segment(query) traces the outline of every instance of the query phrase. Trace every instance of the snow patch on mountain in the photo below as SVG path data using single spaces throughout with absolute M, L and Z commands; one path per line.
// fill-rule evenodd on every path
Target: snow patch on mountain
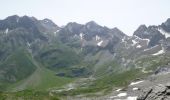
M 134 87 L 136 88 L 131 89 L 134 91 L 138 90 L 138 88 Z
M 123 89 L 117 89 L 116 92 L 118 92 L 122 90 Z
M 96 44 L 99 46 L 101 46 L 103 42 L 103 40 L 99 42 Z
M 162 29 L 158 29 L 158 30 L 161 34 L 165 35 L 166 38 L 170 37 L 170 33 L 167 32 Z
M 130 86 L 138 84 L 144 82 L 142 81 L 138 81 L 136 82 L 132 82 L 130 85 Z
M 147 51 L 152 49 L 160 45 L 156 45 L 150 48 L 144 49 L 144 51 Z
M 122 42 L 126 42 L 125 39 L 125 35 L 122 39 Z
M 128 97 L 127 96 L 127 100 L 137 100 L 137 96 L 131 97 L 132 96 Z
M 136 45 L 138 42 L 134 40 L 132 40 L 132 44 L 133 42 L 132 46 Z
M 96 37 L 96 41 L 99 41 L 101 39 L 97 34 Z
M 141 48 L 142 46 L 141 45 L 137 45 L 136 48 Z
M 79 35 L 81 40 L 85 39 L 84 38 L 84 34 L 83 33 L 79 33 L 81 34 Z
M 127 43 L 125 35 L 124 37 L 123 37 L 121 42 L 124 43 L 125 47 L 127 47 Z
M 132 35 L 137 39 L 141 39 L 141 38 L 135 35 Z
M 8 27 L 5 31 L 5 34 L 8 34 L 9 30 Z
M 150 40 L 151 39 L 145 39 L 147 38 L 143 39 L 141 38 L 135 35 L 134 34 L 135 40 L 142 41 L 140 40 L 147 41 L 147 46 L 149 44 Z
M 59 28 L 58 30 L 54 32 L 55 37 L 60 30 Z
M 153 55 L 155 56 L 158 55 L 165 53 L 165 51 L 163 49 L 161 50 L 156 53 L 152 54 Z
M 127 93 L 120 93 L 116 96 L 118 97 L 122 97 L 127 96 Z

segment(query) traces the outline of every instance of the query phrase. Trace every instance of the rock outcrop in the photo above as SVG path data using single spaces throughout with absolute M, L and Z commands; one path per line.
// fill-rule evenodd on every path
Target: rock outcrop
M 139 96 L 137 100 L 170 100 L 170 84 L 169 83 L 165 85 L 161 84 L 154 86 L 153 87 L 144 89 L 142 94 Z

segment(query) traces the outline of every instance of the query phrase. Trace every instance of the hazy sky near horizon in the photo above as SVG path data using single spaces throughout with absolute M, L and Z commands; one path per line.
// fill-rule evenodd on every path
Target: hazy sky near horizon
M 9 16 L 17 14 L 17 15 L 22 16 L 24 15 L 33 16 L 39 19 L 48 18 L 53 20 L 56 24 L 60 26 L 65 25 L 69 22 L 77 22 L 83 24 L 89 21 L 93 20 L 97 23 L 103 26 L 106 26 L 110 28 L 117 27 L 125 33 L 129 35 L 133 35 L 132 34 L 136 29 L 139 25 L 143 24 L 150 25 L 156 25 L 160 24 L 170 18 L 170 0 L 0 0 L 0 19 L 3 19 Z

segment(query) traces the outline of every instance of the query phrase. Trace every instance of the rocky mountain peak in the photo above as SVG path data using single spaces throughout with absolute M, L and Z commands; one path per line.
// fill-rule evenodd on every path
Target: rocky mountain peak
M 35 26 L 35 23 L 39 20 L 35 19 L 37 18 L 31 17 L 26 16 L 20 17 L 16 15 L 12 16 L 10 16 L 3 20 L 0 20 L 0 28 L 1 30 L 10 29 L 10 30 L 21 27 L 24 28 L 28 29 L 32 28 L 32 30 Z
M 147 29 L 146 25 L 140 25 L 136 31 L 135 30 L 134 35 L 139 36 L 141 38 L 146 38 L 142 35 L 145 34 L 147 33 L 145 32 Z
M 39 20 L 43 22 L 41 23 L 47 24 L 51 26 L 55 26 L 59 27 L 51 20 L 46 18 L 42 20 Z
M 82 25 L 75 22 L 71 22 L 69 23 L 64 27 L 77 27 L 82 26 Z
M 166 26 L 170 26 L 170 19 L 169 17 L 165 23 Z
M 38 24 L 39 30 L 41 30 L 42 33 L 47 33 L 51 34 L 52 33 L 56 33 L 58 29 L 59 31 L 60 27 L 55 24 L 52 20 L 46 18 L 42 20 L 39 20 L 39 26 Z
M 85 24 L 85 25 L 87 28 L 88 29 L 96 28 L 94 29 L 98 28 L 101 28 L 100 24 L 99 26 L 95 21 L 91 21 Z
M 113 32 L 118 34 L 122 36 L 126 36 L 125 35 L 121 30 L 116 27 L 112 29 Z
M 143 39 L 149 39 L 149 41 L 150 41 L 148 46 L 151 47 L 156 45 L 159 44 L 159 41 L 165 39 L 165 37 L 160 31 L 158 27 L 159 26 L 154 26 L 154 25 L 147 27 L 145 25 L 141 25 L 134 33 L 133 35 L 137 36 Z
M 12 15 L 14 16 L 10 16 L 5 19 L 6 20 L 14 21 L 14 20 L 18 21 L 16 20 L 20 18 L 19 17 L 18 15 Z
M 98 26 L 98 24 L 94 21 L 90 21 L 86 23 L 86 25 L 93 26 Z
M 144 24 L 140 25 L 138 29 L 146 29 L 148 27 Z
M 39 21 L 37 19 L 33 17 L 23 16 L 24 17 L 20 17 L 19 21 L 18 25 L 19 23 L 19 27 L 23 27 L 27 29 L 31 28 L 35 28 L 36 27 L 36 23 Z
M 81 29 L 83 25 L 79 24 L 75 22 L 71 22 L 69 23 L 64 27 L 62 28 L 62 32 L 63 31 L 73 34 L 79 34 Z
M 164 31 L 169 32 L 170 32 L 170 18 L 168 18 L 166 22 L 162 23 L 160 26 Z

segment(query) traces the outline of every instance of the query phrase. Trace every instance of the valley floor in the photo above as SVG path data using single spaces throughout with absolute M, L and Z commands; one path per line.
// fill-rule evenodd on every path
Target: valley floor
M 137 100 L 137 98 L 141 96 L 144 92 L 145 91 L 149 89 L 147 88 L 153 88 L 153 87 L 158 85 L 159 86 L 161 85 L 166 86 L 166 84 L 170 83 L 170 73 L 168 72 L 166 73 L 162 73 L 155 75 L 151 75 L 148 77 L 144 79 L 139 79 L 132 82 L 127 86 L 123 87 L 119 87 L 115 88 L 112 90 L 104 93 L 103 91 L 97 92 L 95 93 L 83 94 L 68 96 L 66 92 L 65 96 L 64 94 L 61 95 L 57 92 L 62 92 L 62 89 L 57 89 L 54 91 L 55 89 L 50 90 L 42 92 L 42 90 L 36 92 L 35 90 L 26 90 L 18 92 L 8 92 L 0 93 L 0 100 L 61 100 L 59 99 L 64 100 Z M 69 84 L 65 85 L 66 86 L 62 88 L 66 89 L 64 91 L 72 92 L 71 90 L 76 88 L 76 84 L 79 84 L 83 82 L 88 80 L 88 78 L 83 78 L 85 79 L 79 79 Z M 13 90 L 17 89 L 23 89 L 28 86 L 27 82 L 34 82 L 31 77 L 34 77 L 35 80 L 35 77 L 34 75 L 27 78 L 30 80 L 27 80 L 19 87 L 14 88 Z M 36 70 L 41 72 L 43 70 L 37 69 L 39 70 Z M 144 100 L 151 100 L 149 99 L 141 99 Z M 36 78 L 41 78 L 39 77 L 41 76 L 37 77 Z M 159 91 L 161 90 L 157 90 L 155 91 Z M 60 90 L 61 91 L 56 91 L 58 90 Z M 162 99 L 157 99 L 160 100 Z
M 89 97 L 84 95 L 80 95 L 73 97 L 67 97 L 66 100 L 137 100 L 138 96 L 139 98 L 145 91 L 147 94 L 147 90 L 153 88 L 155 88 L 155 86 L 165 86 L 170 83 L 170 73 L 163 73 L 165 74 L 154 75 L 150 76 L 147 78 L 143 80 L 138 80 L 134 82 L 132 82 L 126 87 L 118 88 L 113 90 L 109 93 L 105 95 L 102 96 L 99 92 L 99 94 L 94 94 L 97 96 L 89 96 Z M 170 99 L 160 99 L 161 98 L 156 97 L 159 99 L 157 99 L 156 100 L 169 100 Z M 155 100 L 152 98 L 148 99 L 139 99 L 142 100 Z M 156 94 L 151 94 L 153 95 L 153 97 L 160 96 Z M 158 89 L 153 92 L 158 91 L 162 91 Z M 168 94 L 163 95 L 165 96 Z

